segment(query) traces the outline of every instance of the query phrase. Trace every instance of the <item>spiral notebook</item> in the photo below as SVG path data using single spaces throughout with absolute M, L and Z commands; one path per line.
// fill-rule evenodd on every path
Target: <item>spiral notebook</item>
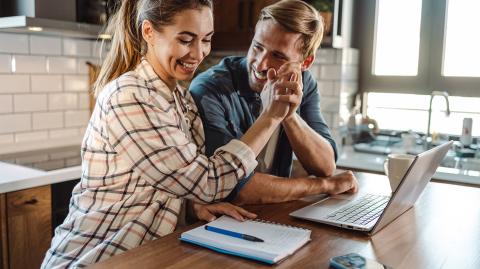
M 223 216 L 207 224 L 207 225 L 253 236 L 263 239 L 265 242 L 254 242 L 217 233 L 206 230 L 204 225 L 198 227 L 181 234 L 180 240 L 198 245 L 223 253 L 256 260 L 270 264 L 275 264 L 292 254 L 308 242 L 310 241 L 311 231 L 306 229 L 258 220 L 249 220 L 241 222 L 227 216 Z

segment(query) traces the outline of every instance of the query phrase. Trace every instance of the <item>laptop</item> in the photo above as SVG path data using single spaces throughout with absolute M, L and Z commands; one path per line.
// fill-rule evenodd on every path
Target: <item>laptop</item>
M 396 190 L 389 196 L 368 193 L 352 199 L 344 195 L 330 196 L 320 201 L 290 213 L 290 216 L 353 230 L 365 231 L 371 235 L 382 229 L 413 206 L 423 191 L 454 142 L 450 141 L 419 154 L 415 157 Z

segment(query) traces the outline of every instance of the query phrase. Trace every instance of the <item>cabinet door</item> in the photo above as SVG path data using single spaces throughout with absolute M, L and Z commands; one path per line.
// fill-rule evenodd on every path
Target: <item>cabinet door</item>
M 8 269 L 8 254 L 7 249 L 8 251 L 7 231 L 7 227 L 6 206 L 6 195 L 4 194 L 0 194 L 0 269 Z
M 15 192 L 7 193 L 7 216 L 9 251 L 9 265 L 10 269 L 25 268 L 39 268 L 51 241 L 51 191 L 50 186 L 44 186 Z

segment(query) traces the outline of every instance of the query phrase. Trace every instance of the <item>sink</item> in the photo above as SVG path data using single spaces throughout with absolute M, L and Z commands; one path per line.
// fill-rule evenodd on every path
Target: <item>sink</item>
M 463 170 L 467 170 L 480 171 L 480 159 L 474 158 L 462 158 L 451 155 L 447 155 L 442 162 L 440 166 L 451 168 L 453 168 Z

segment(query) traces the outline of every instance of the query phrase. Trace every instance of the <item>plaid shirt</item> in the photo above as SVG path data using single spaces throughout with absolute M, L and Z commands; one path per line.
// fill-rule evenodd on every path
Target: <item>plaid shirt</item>
M 256 165 L 255 156 L 251 149 L 237 139 L 218 149 L 210 159 L 205 154 L 203 126 L 196 106 L 188 91 L 177 87 L 173 92 L 162 82 L 145 58 L 134 71 L 130 71 L 108 84 L 99 96 L 82 144 L 82 172 L 81 181 L 73 190 L 69 213 L 63 224 L 57 228 L 51 245 L 42 264 L 42 268 L 61 267 L 80 267 L 97 262 L 168 234 L 175 229 L 183 198 L 205 203 L 224 199 L 236 185 L 237 181 L 252 172 Z M 190 135 L 182 131 L 179 109 L 183 109 Z M 177 94 L 179 102 L 178 108 L 172 94 Z

